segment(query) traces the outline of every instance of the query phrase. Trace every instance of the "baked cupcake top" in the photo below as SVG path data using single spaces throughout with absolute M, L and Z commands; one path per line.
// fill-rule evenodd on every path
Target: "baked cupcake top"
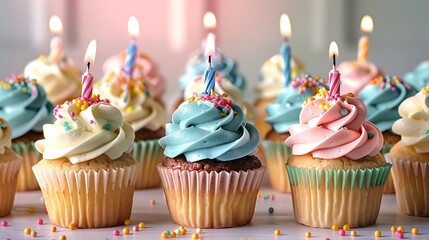
M 219 161 L 230 161 L 249 155 L 253 155 L 257 148 L 260 138 L 258 130 L 251 124 L 246 122 L 244 114 L 240 107 L 227 98 L 227 94 L 220 95 L 213 92 L 209 94 L 205 93 L 192 97 L 187 101 L 183 102 L 173 114 L 171 123 L 166 124 L 166 136 L 159 140 L 159 144 L 165 148 L 164 154 L 168 157 L 173 158 L 183 154 L 188 162 L 194 162 L 206 159 L 213 159 Z
M 367 120 L 373 123 L 383 132 L 391 129 L 394 122 L 399 119 L 398 108 L 401 102 L 407 98 L 417 93 L 417 91 L 408 84 L 403 81 L 399 77 L 387 75 L 383 77 L 379 76 L 372 81 L 359 92 L 359 96 L 362 100 L 367 108 Z
M 103 154 L 107 155 L 112 160 L 119 158 L 124 153 L 129 153 L 133 147 L 134 135 L 133 127 L 124 121 L 121 112 L 115 107 L 111 105 L 107 99 L 103 100 L 97 95 L 92 95 L 91 99 L 88 99 L 80 97 L 71 101 L 67 101 L 62 105 L 57 105 L 53 112 L 56 119 L 53 124 L 46 124 L 42 127 L 45 139 L 37 141 L 35 144 L 37 150 L 43 154 L 43 158 L 48 160 L 52 159 L 67 158 L 74 164 L 90 160 Z
M 404 75 L 404 81 L 405 81 L 411 85 L 416 89 L 420 89 L 425 87 L 429 85 L 429 60 L 426 60 L 418 65 L 413 71 L 409 72 Z
M 79 95 L 81 90 L 81 78 L 80 71 L 71 59 L 65 56 L 64 56 L 58 61 L 51 62 L 48 58 L 42 55 L 39 58 L 27 64 L 24 70 L 24 76 L 25 76 L 31 79 L 37 79 L 38 83 L 43 86 L 47 94 L 49 101 L 55 104 L 61 104 L 64 99 L 70 99 Z
M 7 121 L 2 118 L 0 118 L 0 154 L 5 154 L 5 149 L 7 148 L 11 148 L 12 129 L 10 125 Z
M 159 97 L 165 92 L 166 86 L 166 82 L 164 76 L 161 74 L 157 65 L 148 55 L 141 52 L 139 52 L 135 61 L 133 75 L 132 77 L 138 79 L 136 78 L 144 77 L 148 83 L 148 87 L 153 97 Z M 126 51 L 122 51 L 122 52 L 109 58 L 104 62 L 103 66 L 103 70 L 106 76 L 111 73 L 120 74 L 124 65 L 126 57 Z
M 342 62 L 338 67 L 338 70 L 341 74 L 341 82 L 342 80 L 341 89 L 341 94 L 345 94 L 349 93 L 358 94 L 362 88 L 363 88 L 375 79 L 381 76 L 381 78 L 384 74 L 376 65 L 367 61 L 363 62 L 353 61 Z
M 355 97 L 352 93 L 336 98 L 332 98 L 328 97 L 328 92 L 322 87 L 317 94 L 304 102 L 304 106 L 300 114 L 300 123 L 292 125 L 288 128 L 291 136 L 286 139 L 285 143 L 292 147 L 292 153 L 295 155 L 302 155 L 310 153 L 315 158 L 333 159 L 345 156 L 350 159 L 360 159 L 366 156 L 375 156 L 381 149 L 383 145 L 383 137 L 380 131 L 376 126 L 365 119 L 367 111 L 365 106 L 361 100 Z
M 276 97 L 282 91 L 284 84 L 284 80 L 283 69 L 284 63 L 283 59 L 280 54 L 278 54 L 265 61 L 261 68 L 260 75 L 260 80 L 256 87 L 256 91 L 259 99 L 271 99 Z M 291 75 L 292 79 L 297 77 L 304 71 L 304 66 L 294 58 L 292 57 L 290 62 L 291 68 Z
M 417 153 L 429 153 L 429 87 L 424 88 L 414 96 L 408 98 L 400 104 L 398 111 L 399 111 L 399 114 L 402 118 L 398 120 L 393 124 L 392 128 L 393 132 L 401 136 L 401 141 L 404 146 L 409 146 L 413 147 Z
M 232 101 L 242 109 L 246 118 L 250 122 L 254 122 L 256 118 L 255 108 L 244 100 L 241 90 L 231 82 L 229 76 L 223 76 L 216 71 L 215 82 L 216 80 L 215 88 L 215 92 L 221 95 L 226 93 Z M 195 92 L 199 92 L 204 88 L 205 84 L 203 76 L 201 76 L 194 79 L 193 81 L 189 82 L 184 91 L 184 99 L 188 99 L 195 96 Z
M 222 54 L 220 50 L 216 49 L 215 55 L 212 59 L 212 67 L 223 77 L 228 78 L 231 83 L 242 92 L 245 89 L 246 85 L 245 79 L 241 72 L 238 69 L 238 65 L 233 59 Z M 206 68 L 207 64 L 204 58 L 204 54 L 202 51 L 198 51 L 192 54 L 186 65 L 185 72 L 180 78 L 179 81 L 180 88 L 183 92 L 187 85 L 198 77 L 202 76 Z
M 129 77 L 121 73 L 117 74 L 112 71 L 94 85 L 94 93 L 99 93 L 101 98 L 105 98 L 110 100 L 110 103 L 117 107 L 121 112 L 125 121 L 129 123 L 133 128 L 135 132 L 144 128 L 154 132 L 164 126 L 165 120 L 164 109 L 157 101 L 153 100 L 151 93 L 146 83 L 146 79 L 141 76 L 129 78 Z
M 327 84 L 324 79 L 318 77 L 314 78 L 307 74 L 296 78 L 290 85 L 291 86 L 284 88 L 283 86 L 279 86 L 281 89 L 275 101 L 266 107 L 267 117 L 265 120 L 267 123 L 271 124 L 274 130 L 279 133 L 283 133 L 288 132 L 288 128 L 290 125 L 299 123 L 299 114 L 302 108 L 302 104 L 304 101 L 318 92 L 320 88 L 327 88 Z
M 14 75 L 10 78 L 0 82 L 0 116 L 10 123 L 11 123 L 13 130 L 12 138 L 14 139 L 22 136 L 31 130 L 39 132 L 42 132 L 42 128 L 43 124 L 50 123 L 53 121 L 53 116 L 50 114 L 53 109 L 53 105 L 48 101 L 44 88 L 35 80 L 31 80 L 22 76 L 24 75 Z

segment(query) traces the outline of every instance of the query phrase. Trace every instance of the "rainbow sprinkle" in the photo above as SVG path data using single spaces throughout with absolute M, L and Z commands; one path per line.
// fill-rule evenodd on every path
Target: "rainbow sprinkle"
M 370 84 L 375 85 L 379 85 L 380 88 L 383 89 L 387 86 L 390 86 L 390 88 L 392 91 L 396 91 L 397 89 L 396 85 L 399 84 L 400 84 L 404 85 L 407 90 L 409 90 L 411 89 L 410 85 L 397 76 L 395 76 L 385 75 L 384 77 L 380 76 L 378 76 L 371 81 Z
M 318 77 L 313 78 L 310 74 L 305 74 L 301 76 L 296 78 L 292 81 L 290 86 L 294 88 L 298 88 L 298 90 L 299 94 L 303 94 L 306 89 L 311 88 L 313 92 L 313 94 L 316 94 L 319 90 L 319 88 L 322 88 L 327 85 L 326 81 L 322 78 Z
M 234 104 L 232 100 L 227 97 L 229 96 L 226 92 L 221 95 L 216 93 L 214 93 L 213 88 L 210 94 L 204 93 L 199 96 L 194 92 L 192 97 L 188 98 L 188 102 L 210 101 L 215 108 L 221 108 L 222 113 L 220 113 L 221 118 L 222 117 L 226 117 L 228 114 L 232 109 L 231 105 Z M 232 113 L 237 114 L 236 110 Z
M 67 101 L 66 100 L 65 105 L 69 106 L 71 105 L 75 105 L 77 112 L 71 112 L 69 116 L 73 118 L 77 115 L 82 111 L 86 110 L 89 106 L 99 103 L 106 103 L 110 104 L 110 101 L 107 99 L 100 99 L 100 95 L 97 95 L 93 94 L 89 99 L 84 97 L 80 97 L 71 101 Z M 62 105 L 58 105 L 54 108 L 53 113 L 53 115 L 58 119 L 62 119 L 63 117 L 60 113 L 59 115 L 59 110 L 63 107 Z

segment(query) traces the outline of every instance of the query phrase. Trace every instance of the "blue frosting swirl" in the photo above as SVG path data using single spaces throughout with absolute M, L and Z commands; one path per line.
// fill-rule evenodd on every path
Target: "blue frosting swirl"
M 414 89 L 421 89 L 425 87 L 429 86 L 429 62 L 421 62 L 414 70 L 414 71 L 406 73 L 403 78 L 405 79 L 403 80 L 413 86 Z
M 218 48 L 216 54 L 212 61 L 212 66 L 221 76 L 229 79 L 231 83 L 242 91 L 246 88 L 246 82 L 244 77 L 238 69 L 237 63 L 233 59 L 222 54 Z M 204 72 L 207 67 L 207 62 L 204 56 L 204 52 L 198 51 L 192 55 L 186 66 L 184 74 L 180 77 L 179 82 L 180 87 L 183 92 L 186 87 L 190 82 L 203 75 Z
M 4 81 L 0 81 L 0 117 L 6 119 L 11 125 L 13 130 L 12 135 L 13 139 L 20 137 L 31 130 L 42 132 L 42 128 L 43 124 L 53 122 L 53 117 L 52 113 L 54 106 L 47 100 L 47 96 L 42 86 L 36 83 L 36 80 L 29 80 L 20 75 L 16 75 L 9 79 Z
M 246 122 L 244 114 L 239 106 L 217 94 L 211 95 L 207 94 L 201 96 L 194 100 L 193 98 L 181 104 L 173 114 L 172 119 L 172 123 L 166 124 L 166 136 L 159 140 L 159 144 L 165 148 L 164 153 L 167 156 L 173 158 L 183 154 L 189 162 L 193 162 L 206 159 L 214 159 L 220 161 L 231 161 L 254 153 L 260 141 L 260 136 L 258 130 L 251 124 Z
M 289 125 L 298 124 L 299 122 L 299 117 L 302 107 L 304 101 L 316 94 L 320 87 L 327 88 L 325 80 L 317 77 L 313 79 L 310 75 L 306 74 L 295 79 L 290 85 L 290 86 L 282 89 L 275 100 L 270 104 L 266 108 L 267 115 L 266 122 L 272 125 L 272 128 L 279 133 L 287 133 Z
M 371 84 L 367 85 L 359 92 L 359 96 L 366 106 L 367 108 L 367 120 L 375 124 L 382 132 L 385 131 L 390 130 L 394 122 L 400 118 L 398 111 L 399 105 L 407 98 L 413 96 L 417 93 L 417 90 L 397 77 L 387 75 L 384 77 L 376 78 Z

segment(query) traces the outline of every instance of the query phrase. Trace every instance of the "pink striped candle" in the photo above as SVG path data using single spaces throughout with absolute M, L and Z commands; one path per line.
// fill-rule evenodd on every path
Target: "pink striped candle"
M 338 47 L 335 41 L 334 41 L 330 43 L 329 52 L 329 56 L 333 58 L 333 68 L 329 73 L 329 78 L 330 88 L 328 97 L 329 99 L 333 99 L 339 97 L 340 89 L 340 74 L 338 70 L 337 72 L 336 65 L 336 58 L 339 54 Z
M 84 60 L 87 65 L 87 69 L 85 73 L 82 76 L 82 94 L 81 92 L 82 97 L 90 99 L 92 95 L 93 83 L 93 76 L 90 72 L 90 67 L 91 63 L 93 64 L 95 58 L 96 52 L 96 42 L 97 41 L 93 40 L 89 43 L 85 56 L 85 60 Z

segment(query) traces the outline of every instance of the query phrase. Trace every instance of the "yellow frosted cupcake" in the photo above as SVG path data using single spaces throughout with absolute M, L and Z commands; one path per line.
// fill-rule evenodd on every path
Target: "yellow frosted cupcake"
M 79 228 L 94 228 L 120 225 L 130 217 L 135 184 L 136 170 L 136 164 L 131 154 L 134 138 L 133 127 L 124 121 L 121 112 L 107 100 L 103 100 L 93 94 L 90 99 L 81 97 L 57 106 L 54 110 L 55 123 L 42 126 L 45 139 L 36 142 L 36 148 L 43 154 L 43 158 L 33 169 L 43 194 L 46 206 L 51 223 L 59 226 L 66 227 L 73 223 Z
M 15 153 L 11 148 L 12 129 L 8 122 L 1 118 L 0 119 L 0 177 L 0 217 L 3 217 L 9 215 L 12 209 L 16 190 L 16 186 L 18 177 L 18 173 L 21 164 L 22 158 Z

